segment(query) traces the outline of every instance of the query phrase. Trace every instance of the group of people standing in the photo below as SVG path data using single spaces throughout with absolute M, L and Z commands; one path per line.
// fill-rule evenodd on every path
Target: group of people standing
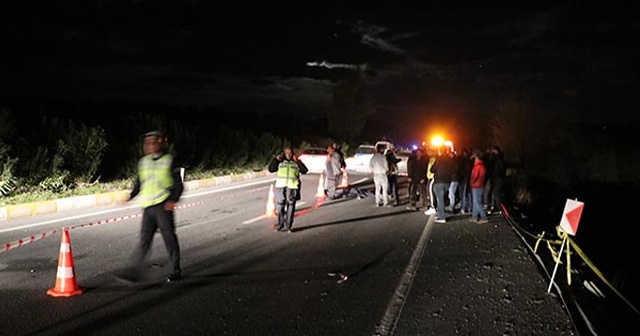
M 453 212 L 459 200 L 462 213 L 471 213 L 471 220 L 480 223 L 487 223 L 487 215 L 483 207 L 488 203 L 489 213 L 500 211 L 502 190 L 506 173 L 504 155 L 498 146 L 493 146 L 486 154 L 479 150 L 464 149 L 458 154 L 451 151 L 430 148 L 414 150 L 407 163 L 409 187 L 409 209 L 418 210 L 422 207 L 426 208 L 425 214 L 436 214 L 435 222 L 446 222 L 445 211 Z M 161 233 L 172 270 L 165 280 L 172 282 L 182 279 L 180 251 L 175 224 L 174 211 L 184 189 L 182 177 L 168 149 L 166 137 L 161 132 L 153 131 L 142 135 L 144 155 L 139 161 L 134 187 L 124 202 L 137 198 L 143 210 L 140 232 L 139 243 L 133 253 L 130 265 L 117 277 L 135 283 L 142 275 L 142 263 L 150 250 L 154 236 L 157 231 Z M 276 174 L 274 198 L 277 206 L 277 231 L 292 232 L 296 203 L 300 198 L 301 181 L 299 176 L 308 172 L 306 165 L 296 157 L 292 146 L 286 146 L 281 154 L 274 157 L 268 165 L 268 171 Z M 377 145 L 369 164 L 375 187 L 375 203 L 377 207 L 398 205 L 398 164 L 401 160 L 396 156 L 395 148 Z M 328 198 L 337 198 L 338 182 L 346 167 L 344 155 L 334 142 L 327 149 L 326 174 Z
M 435 221 L 441 223 L 446 222 L 446 212 L 454 213 L 456 204 L 460 203 L 460 214 L 471 214 L 471 220 L 481 224 L 487 222 L 487 215 L 492 213 L 501 211 L 501 196 L 506 172 L 504 154 L 498 146 L 494 146 L 485 153 L 478 149 L 465 148 L 457 154 L 448 148 L 419 148 L 414 150 L 407 163 L 409 202 L 408 209 L 413 210 L 425 209 L 425 214 L 429 215 L 436 214 Z M 485 205 L 489 210 L 485 212 Z
M 454 212 L 456 204 L 460 203 L 460 213 L 471 213 L 471 220 L 481 224 L 486 223 L 488 214 L 500 211 L 502 187 L 506 173 L 503 153 L 498 146 L 493 146 L 486 154 L 478 149 L 464 149 L 458 154 L 446 148 L 419 148 L 413 151 L 407 162 L 409 204 L 408 209 L 417 210 L 424 208 L 427 215 L 436 214 L 435 222 L 446 223 L 446 212 Z M 276 173 L 275 196 L 278 220 L 275 230 L 291 232 L 293 223 L 296 201 L 300 199 L 300 175 L 308 172 L 307 168 L 294 154 L 292 146 L 286 146 L 283 153 L 273 158 L 268 167 L 268 172 Z M 399 205 L 398 185 L 398 163 L 402 160 L 396 156 L 395 148 L 380 144 L 376 146 L 369 164 L 375 188 L 375 207 L 387 207 Z M 339 182 L 346 167 L 344 156 L 337 144 L 333 143 L 327 147 L 327 157 L 325 171 L 325 182 L 326 192 L 329 199 L 339 198 Z M 490 202 L 489 211 L 485 211 L 485 201 Z

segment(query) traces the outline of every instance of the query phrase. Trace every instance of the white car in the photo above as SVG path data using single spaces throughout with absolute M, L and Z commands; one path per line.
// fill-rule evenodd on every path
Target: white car
M 325 148 L 314 147 L 310 147 L 303 150 L 297 154 L 298 159 L 303 162 L 308 169 L 310 173 L 321 173 L 325 170 L 328 153 Z
M 407 176 L 407 161 L 410 156 L 411 156 L 412 152 L 411 150 L 405 149 L 400 149 L 402 150 L 397 150 L 396 155 L 396 157 L 400 158 L 401 160 L 398 164 L 399 175 L 403 176 Z
M 381 146 L 383 147 L 382 151 L 383 153 L 387 151 L 386 150 L 390 149 L 395 148 L 395 145 L 392 143 L 388 141 L 382 140 L 378 140 L 380 141 L 377 141 L 374 147 L 377 148 L 379 147 L 377 146 Z
M 351 167 L 347 166 L 347 168 L 356 168 L 363 167 L 368 168 L 370 160 L 373 155 L 375 146 L 371 145 L 363 145 L 358 146 L 358 147 L 354 156 L 353 161 L 355 167 Z

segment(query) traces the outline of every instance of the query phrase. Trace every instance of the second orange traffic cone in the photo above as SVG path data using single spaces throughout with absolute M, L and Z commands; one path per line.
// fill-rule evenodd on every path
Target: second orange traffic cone
M 56 281 L 55 286 L 46 291 L 48 295 L 56 297 L 68 297 L 80 294 L 83 292 L 78 286 L 76 281 L 75 272 L 68 228 L 64 228 L 60 247 Z
M 340 187 L 345 188 L 347 188 L 349 186 L 348 182 L 348 178 L 346 169 L 344 170 L 343 171 L 343 176 Z
M 324 174 L 322 173 L 321 172 L 320 176 L 316 194 L 315 196 L 318 197 L 324 197 L 326 196 L 325 192 L 324 179 Z
M 266 208 L 265 215 L 267 217 L 275 217 L 276 215 L 275 199 L 274 188 L 273 183 L 270 187 Z

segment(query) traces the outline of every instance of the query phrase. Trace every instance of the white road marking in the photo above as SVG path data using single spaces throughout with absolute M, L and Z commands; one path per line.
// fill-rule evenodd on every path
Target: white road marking
M 415 249 L 399 283 L 394 292 L 389 302 L 386 310 L 373 336 L 388 336 L 392 335 L 405 303 L 422 258 L 424 250 L 434 224 L 435 215 L 430 215 Z

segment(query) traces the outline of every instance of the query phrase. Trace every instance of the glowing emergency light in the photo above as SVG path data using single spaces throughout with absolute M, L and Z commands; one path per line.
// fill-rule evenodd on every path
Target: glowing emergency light
M 434 147 L 440 147 L 443 145 L 444 141 L 444 140 L 441 136 L 435 135 L 437 136 L 432 137 L 431 141 L 431 145 Z
M 442 147 L 446 147 L 447 148 L 452 152 L 454 152 L 453 142 L 450 140 L 445 140 L 445 138 L 439 135 L 436 135 L 431 138 L 430 145 L 430 147 L 436 149 L 440 154 L 441 152 Z

